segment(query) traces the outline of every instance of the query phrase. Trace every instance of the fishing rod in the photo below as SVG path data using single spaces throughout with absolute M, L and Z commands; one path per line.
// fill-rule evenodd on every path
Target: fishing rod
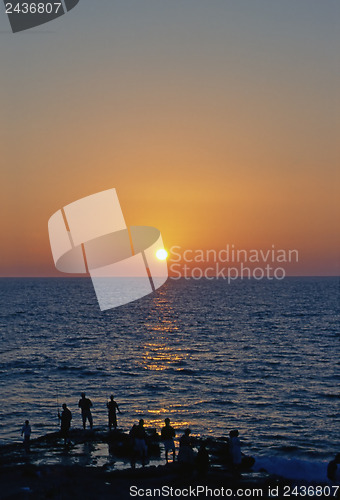
M 58 386 L 56 386 L 56 390 L 57 402 L 57 409 L 58 423 L 58 427 L 59 425 L 60 416 L 59 405 L 59 393 Z

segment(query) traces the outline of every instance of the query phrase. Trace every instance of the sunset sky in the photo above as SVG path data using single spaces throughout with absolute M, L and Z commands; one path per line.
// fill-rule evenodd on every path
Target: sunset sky
M 247 249 L 286 248 L 299 250 L 300 262 L 289 270 L 293 275 L 339 275 L 339 174 L 340 2 L 336 0 L 120 0 L 80 0 L 79 5 L 66 15 L 41 27 L 12 35 L 2 2 L 0 7 L 1 211 L 0 276 L 64 276 L 55 270 L 48 239 L 47 222 L 53 213 L 70 202 L 99 191 L 116 187 L 127 225 L 152 225 L 161 230 L 166 247 L 174 245 L 194 249 L 221 249 L 228 244 Z

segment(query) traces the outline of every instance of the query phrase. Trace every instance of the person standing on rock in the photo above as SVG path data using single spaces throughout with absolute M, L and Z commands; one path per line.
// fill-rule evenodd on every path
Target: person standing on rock
M 194 461 L 194 455 L 192 442 L 190 436 L 191 432 L 190 428 L 186 429 L 179 442 L 180 444 L 178 456 L 178 462 L 180 462 L 186 468 L 190 468 L 192 465 Z
M 175 460 L 175 447 L 174 438 L 176 434 L 175 430 L 174 429 L 170 424 L 170 420 L 169 418 L 165 418 L 164 423 L 165 421 L 165 425 L 161 430 L 161 439 L 163 440 L 165 449 L 165 453 L 166 463 L 168 463 L 168 457 L 169 451 L 172 451 L 173 455 L 173 463 Z
M 91 411 L 92 403 L 90 399 L 85 397 L 86 395 L 84 391 L 82 394 L 81 392 L 81 398 L 79 401 L 78 405 L 81 410 L 81 411 L 83 426 L 84 431 L 86 427 L 86 420 L 88 420 L 90 425 L 91 430 L 93 427 L 93 421 Z
M 61 436 L 64 440 L 64 445 L 66 446 L 70 444 L 71 442 L 69 436 L 69 430 L 71 425 L 72 415 L 71 411 L 68 409 L 66 404 L 64 403 L 62 406 L 63 410 L 61 414 L 58 410 L 58 417 L 60 421 L 61 427 L 60 432 Z
M 130 431 L 129 435 L 133 442 L 133 455 L 131 463 L 134 469 L 137 455 L 141 458 L 142 466 L 144 467 L 146 463 L 147 457 L 147 453 L 148 451 L 146 443 L 146 432 L 144 426 L 144 420 L 140 418 L 138 425 L 134 424 L 134 425 Z
M 22 435 L 24 439 L 23 442 L 24 448 L 26 453 L 29 453 L 30 449 L 30 441 L 31 431 L 31 427 L 29 424 L 29 420 L 25 420 L 25 423 L 22 428 L 21 433 L 21 437 Z
M 107 402 L 108 415 L 108 419 L 109 429 L 111 432 L 111 428 L 116 429 L 117 427 L 117 416 L 116 412 L 121 413 L 119 409 L 118 405 L 114 399 L 113 395 L 110 396 L 110 401 Z
M 239 470 L 242 460 L 241 446 L 239 438 L 239 433 L 236 429 L 229 432 L 229 451 L 231 463 L 233 467 L 235 470 Z

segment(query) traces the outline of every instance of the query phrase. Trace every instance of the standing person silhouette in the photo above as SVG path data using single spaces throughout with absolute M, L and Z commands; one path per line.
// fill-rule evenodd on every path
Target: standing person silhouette
M 141 458 L 142 466 L 144 467 L 146 462 L 148 449 L 146 443 L 146 432 L 144 426 L 144 420 L 140 418 L 138 425 L 134 424 L 129 434 L 133 441 L 133 458 L 131 462 L 132 467 L 135 468 L 136 456 L 138 456 Z
M 340 453 L 338 453 L 333 460 L 330 461 L 327 467 L 327 476 L 331 483 L 336 485 L 336 484 L 340 483 Z
M 229 432 L 229 450 L 232 467 L 237 471 L 239 470 L 242 460 L 241 446 L 239 438 L 239 433 L 236 429 Z
M 186 429 L 184 433 L 180 439 L 180 446 L 178 456 L 178 461 L 184 465 L 186 467 L 190 466 L 193 464 L 194 460 L 194 453 L 192 447 L 192 442 L 190 436 L 191 432 L 190 428 Z
M 29 424 L 29 420 L 25 420 L 25 423 L 21 430 L 21 436 L 25 437 L 24 438 L 23 442 L 24 448 L 26 453 L 29 453 L 30 449 L 30 441 L 31 431 L 31 427 Z
M 69 436 L 69 430 L 71 425 L 72 415 L 71 411 L 67 408 L 67 406 L 64 402 L 62 405 L 63 410 L 61 414 L 58 410 L 58 417 L 60 421 L 61 427 L 60 432 L 61 436 L 64 440 L 64 444 L 65 446 L 70 444 L 71 442 Z
M 196 457 L 196 469 L 199 475 L 199 477 L 205 477 L 209 469 L 210 461 L 208 451 L 207 451 L 205 442 L 202 442 L 199 450 Z
M 81 410 L 83 426 L 84 431 L 86 427 L 86 420 L 88 420 L 90 425 L 91 430 L 93 427 L 93 421 L 91 411 L 92 403 L 90 399 L 85 397 L 86 395 L 85 392 L 81 393 L 81 398 L 79 401 L 78 405 Z
M 174 429 L 170 424 L 170 420 L 169 418 L 165 418 L 164 423 L 165 421 L 165 425 L 161 430 L 161 439 L 163 440 L 165 449 L 165 453 L 166 463 L 168 463 L 168 454 L 171 449 L 173 453 L 173 463 L 175 460 L 175 446 L 173 437 L 174 438 L 176 434 L 176 433 Z
M 116 412 L 117 410 L 119 414 L 120 412 L 119 407 L 115 400 L 113 395 L 110 396 L 110 401 L 107 402 L 108 416 L 108 420 L 109 430 L 111 431 L 112 426 L 115 430 L 117 427 L 117 416 Z

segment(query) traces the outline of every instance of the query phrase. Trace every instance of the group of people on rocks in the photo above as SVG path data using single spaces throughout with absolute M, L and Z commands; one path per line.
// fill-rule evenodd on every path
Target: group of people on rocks
M 71 426 L 72 413 L 67 406 L 66 403 L 63 403 L 61 413 L 58 409 L 58 418 L 60 422 L 60 434 L 64 441 L 65 446 L 70 445 L 71 443 L 69 435 L 69 431 Z M 93 405 L 91 400 L 86 397 L 86 393 L 82 392 L 78 404 L 81 411 L 83 429 L 86 430 L 86 422 L 88 421 L 91 430 L 93 427 L 93 419 L 91 409 Z M 109 401 L 106 404 L 108 412 L 108 423 L 110 431 L 117 428 L 117 411 L 120 413 L 119 407 L 112 394 Z M 26 452 L 29 452 L 30 448 L 31 427 L 28 420 L 26 420 L 24 426 L 22 427 L 21 434 L 24 439 L 23 443 Z
M 78 407 L 80 408 L 81 412 L 83 429 L 86 430 L 86 423 L 88 420 L 91 430 L 93 427 L 93 419 L 91 409 L 93 405 L 91 400 L 86 397 L 86 393 L 82 391 L 81 397 L 78 403 Z M 63 411 L 60 413 L 58 410 L 58 417 L 60 421 L 61 427 L 61 435 L 64 439 L 64 445 L 70 444 L 69 434 L 69 430 L 71 426 L 72 414 L 65 403 L 62 405 Z M 115 400 L 113 395 L 111 395 L 109 400 L 106 405 L 108 410 L 108 423 L 110 431 L 117 428 L 117 410 L 119 414 L 120 412 L 119 407 Z
M 198 471 L 202 474 L 206 473 L 209 467 L 209 455 L 204 443 L 202 443 L 196 457 L 194 455 L 192 439 L 190 438 L 191 430 L 187 428 L 179 440 L 179 450 L 177 460 L 183 467 L 190 467 L 195 465 Z M 144 420 L 140 419 L 138 424 L 134 424 L 129 433 L 129 435 L 132 441 L 133 451 L 131 459 L 131 465 L 134 469 L 138 457 L 144 467 L 148 456 L 147 435 L 144 426 Z M 176 431 L 170 424 L 170 419 L 166 417 L 164 421 L 165 425 L 162 427 L 160 438 L 164 445 L 166 463 L 169 463 L 169 452 L 172 452 L 172 461 L 175 462 L 176 458 L 176 449 L 174 439 L 176 435 Z
M 189 428 L 185 430 L 179 441 L 179 446 L 178 455 L 176 458 L 176 449 L 174 439 L 176 436 L 176 431 L 170 424 L 170 418 L 165 418 L 160 437 L 164 445 L 166 463 L 169 463 L 169 453 L 172 453 L 172 462 L 176 461 L 185 466 L 195 466 L 200 475 L 206 473 L 209 467 L 210 460 L 209 455 L 204 442 L 201 442 L 199 450 L 195 456 L 193 449 L 193 443 L 190 436 L 191 432 Z M 129 433 L 132 449 L 131 464 L 134 468 L 137 461 L 139 459 L 144 467 L 148 456 L 147 435 L 144 426 L 144 420 L 140 419 L 138 423 L 133 425 Z M 241 452 L 241 446 L 239 438 L 239 433 L 236 429 L 229 432 L 228 445 L 228 457 L 229 463 L 234 470 L 238 471 L 243 463 L 245 458 Z M 60 413 L 58 409 L 58 417 L 60 421 L 60 434 L 64 441 L 64 445 L 67 446 L 71 444 L 69 433 L 71 425 L 72 413 L 64 402 Z M 85 429 L 87 420 L 91 430 L 93 427 L 93 420 L 91 410 L 93 405 L 90 399 L 86 397 L 85 392 L 82 392 L 78 404 L 81 411 L 83 429 Z M 106 405 L 108 412 L 108 426 L 110 431 L 117 428 L 117 412 L 121 413 L 118 405 L 112 394 Z M 327 471 L 328 478 L 332 483 L 340 477 L 340 454 L 337 454 L 335 458 L 329 463 Z M 31 427 L 28 419 L 26 420 L 21 430 L 24 448 L 27 453 L 30 451 L 30 445 Z
M 192 465 L 195 460 L 202 472 L 209 467 L 209 456 L 204 444 L 201 445 L 196 457 L 194 454 L 192 441 L 190 435 L 192 430 L 186 429 L 179 440 L 179 449 L 177 461 L 182 464 Z M 145 464 L 148 456 L 147 437 L 144 425 L 144 420 L 140 419 L 138 424 L 134 424 L 129 433 L 133 450 L 131 463 L 134 468 L 137 459 L 141 460 L 143 467 Z M 169 452 L 172 452 L 172 461 L 175 462 L 176 458 L 176 451 L 174 439 L 176 435 L 176 431 L 170 424 L 170 419 L 165 417 L 164 424 L 161 430 L 161 439 L 164 445 L 166 463 L 169 463 Z M 229 449 L 230 461 L 234 468 L 238 468 L 241 465 L 242 457 L 240 441 L 238 437 L 238 430 L 234 430 L 229 432 Z M 65 447 L 70 444 L 69 432 L 72 418 L 72 414 L 64 402 L 62 412 L 57 414 L 61 425 L 61 435 L 64 440 Z M 78 405 L 81 411 L 83 429 L 86 429 L 86 423 L 88 420 L 91 430 L 93 427 L 93 420 L 91 412 L 92 404 L 91 400 L 87 398 L 85 392 L 82 392 Z M 109 400 L 106 405 L 108 412 L 108 425 L 110 431 L 117 428 L 117 412 L 121 413 L 113 395 L 111 395 Z
M 208 469 L 209 465 L 209 455 L 203 442 L 195 458 L 192 440 L 190 436 L 192 430 L 186 429 L 179 440 L 179 446 L 178 455 L 176 458 L 176 449 L 174 440 L 176 433 L 174 427 L 170 425 L 170 418 L 165 418 L 160 437 L 164 445 L 166 463 L 169 463 L 169 454 L 172 454 L 172 462 L 177 461 L 183 465 L 192 465 L 195 463 L 197 468 L 202 473 Z M 144 426 L 144 420 L 140 419 L 138 423 L 133 425 L 129 433 L 132 449 L 131 464 L 134 468 L 137 461 L 139 459 L 144 467 L 148 456 L 147 435 Z M 69 446 L 71 442 L 69 434 L 72 418 L 72 413 L 65 403 L 63 403 L 61 413 L 58 409 L 58 416 L 60 423 L 60 436 L 63 438 L 65 446 Z M 241 464 L 242 458 L 240 443 L 238 436 L 238 431 L 234 430 L 229 433 L 229 447 L 230 461 L 236 469 Z M 82 392 L 78 404 L 81 411 L 83 429 L 85 430 L 88 421 L 91 430 L 93 427 L 93 419 L 91 411 L 93 405 L 91 400 L 87 398 L 85 392 Z M 112 394 L 109 400 L 106 404 L 108 415 L 108 426 L 110 431 L 117 428 L 117 412 L 121 413 L 118 405 Z M 30 442 L 31 428 L 28 420 L 26 420 L 21 433 L 24 438 L 24 447 L 26 452 L 29 452 L 30 446 Z

